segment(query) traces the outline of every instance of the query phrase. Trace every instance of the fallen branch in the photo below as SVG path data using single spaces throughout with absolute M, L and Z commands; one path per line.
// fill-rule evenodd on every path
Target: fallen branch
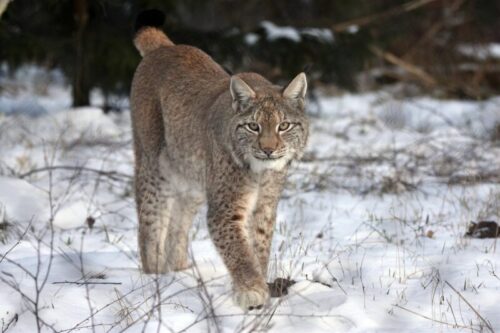
M 400 67 L 407 72 L 411 74 L 424 83 L 427 87 L 433 87 L 437 85 L 437 81 L 429 74 L 422 69 L 404 60 L 390 52 L 384 51 L 379 48 L 375 46 L 370 46 L 370 50 L 376 55 L 384 59 L 390 63 L 399 67 Z
M 119 282 L 99 282 L 85 281 L 81 282 L 77 281 L 55 281 L 57 282 L 52 282 L 52 284 L 67 284 L 86 285 L 120 285 L 123 283 Z

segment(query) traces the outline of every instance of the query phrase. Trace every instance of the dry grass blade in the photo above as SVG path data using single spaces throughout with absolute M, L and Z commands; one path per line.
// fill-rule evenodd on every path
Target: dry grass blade
M 485 325 L 491 333 L 495 333 L 489 321 L 484 318 L 460 292 L 455 288 L 447 281 L 445 281 L 446 285 L 447 285 L 464 301 L 477 316 Z
M 471 326 L 467 326 L 461 325 L 455 323 L 451 323 L 435 319 L 404 307 L 396 304 L 394 306 L 398 308 L 425 319 L 430 321 L 448 326 L 452 327 L 465 329 L 470 330 L 474 332 L 479 332 L 481 331 Z

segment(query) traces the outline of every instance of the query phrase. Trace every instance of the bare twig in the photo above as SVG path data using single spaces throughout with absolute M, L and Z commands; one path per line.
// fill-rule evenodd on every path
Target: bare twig
M 419 8 L 429 4 L 438 1 L 436 0 L 413 0 L 398 6 L 389 9 L 385 11 L 362 17 L 350 20 L 333 25 L 332 30 L 336 32 L 342 32 L 348 30 L 350 27 L 355 26 L 360 27 L 368 25 L 375 22 L 387 19 L 391 17 L 400 15 L 409 12 L 413 11 Z
M 102 282 L 84 281 L 55 281 L 57 282 L 52 282 L 52 284 L 66 284 L 85 285 L 119 285 L 123 284 L 120 282 Z
M 92 326 L 92 332 L 95 333 L 94 311 L 94 310 L 91 303 L 89 285 L 88 283 L 84 284 L 85 288 L 86 297 L 87 303 L 89 309 L 91 326 Z M 85 277 L 85 270 L 84 263 L 83 250 L 86 232 L 85 231 L 81 234 L 80 245 L 80 250 L 78 254 L 80 267 L 80 272 L 83 280 Z
M 3 321 L 2 319 L 2 331 L 0 332 L 4 333 L 7 332 L 7 331 L 12 324 L 18 321 L 19 317 L 20 316 L 16 313 L 7 323 L 6 326 Z
M 207 318 L 212 317 L 216 332 L 220 333 L 221 332 L 215 311 L 213 303 L 212 296 L 208 291 L 206 284 L 203 280 L 197 262 L 192 254 L 192 251 L 190 251 L 190 255 L 192 263 L 192 268 L 195 276 L 196 276 L 200 286 L 201 286 L 201 290 L 200 297 L 205 304 L 205 308 L 207 313 Z M 201 296 L 204 295 L 205 297 Z
M 16 291 L 21 297 L 21 298 L 29 304 L 30 312 L 35 313 L 33 308 L 31 307 L 35 306 L 35 300 L 34 300 L 21 290 L 19 285 L 13 281 L 9 281 L 1 276 L 0 275 L 0 280 L 12 289 Z M 52 332 L 57 333 L 59 332 L 51 325 L 43 320 L 42 318 L 38 317 L 37 320 L 42 325 L 49 328 Z

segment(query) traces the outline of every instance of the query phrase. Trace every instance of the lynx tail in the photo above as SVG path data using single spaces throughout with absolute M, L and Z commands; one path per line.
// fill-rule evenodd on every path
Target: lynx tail
M 155 9 L 152 9 L 143 11 L 137 16 L 134 28 L 135 34 L 133 41 L 135 46 L 143 57 L 150 52 L 155 50 L 160 47 L 167 46 L 173 46 L 174 44 L 161 29 L 165 20 L 165 16 L 163 12 Z

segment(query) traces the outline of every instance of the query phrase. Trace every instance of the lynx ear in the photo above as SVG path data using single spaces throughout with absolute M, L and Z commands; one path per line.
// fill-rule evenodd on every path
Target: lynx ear
M 255 98 L 256 94 L 255 93 L 250 86 L 237 76 L 232 76 L 230 83 L 230 92 L 232 97 L 232 101 L 233 109 L 237 110 L 241 106 L 246 105 L 251 99 Z
M 295 99 L 304 99 L 307 91 L 307 81 L 306 76 L 304 73 L 300 73 L 292 80 L 284 90 L 282 95 L 286 98 Z

